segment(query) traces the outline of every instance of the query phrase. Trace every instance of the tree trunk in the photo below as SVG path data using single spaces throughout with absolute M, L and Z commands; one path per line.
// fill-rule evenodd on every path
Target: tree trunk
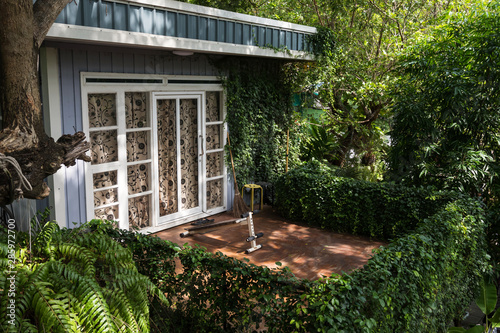
M 50 26 L 59 13 L 70 0 L 38 0 L 34 6 L 32 0 L 0 0 L 0 21 L 2 28 L 0 35 L 0 108 L 3 118 L 2 122 L 3 128 L 0 132 L 0 153 L 14 157 L 18 162 L 23 173 L 32 186 L 31 190 L 24 189 L 24 198 L 39 199 L 46 197 L 50 192 L 44 180 L 48 176 L 55 173 L 63 164 L 67 166 L 75 165 L 75 159 L 90 160 L 85 154 L 89 147 L 84 134 L 80 132 L 69 136 L 64 136 L 56 142 L 45 134 L 44 129 L 39 87 L 38 62 L 39 48 Z M 7 205 L 22 194 L 13 190 L 19 186 L 20 179 L 11 164 L 3 162 L 0 154 L 0 205 Z

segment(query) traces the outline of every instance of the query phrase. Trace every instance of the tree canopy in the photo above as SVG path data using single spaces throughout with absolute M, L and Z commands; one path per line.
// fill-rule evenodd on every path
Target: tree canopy
M 500 85 L 500 7 L 498 3 L 483 4 L 478 2 L 468 13 L 450 12 L 445 23 L 417 35 L 414 44 L 404 50 L 399 71 L 400 75 L 394 95 L 394 125 L 391 135 L 393 147 L 390 156 L 390 167 L 393 178 L 407 183 L 423 185 L 435 185 L 441 188 L 454 188 L 478 196 L 490 196 L 498 177 L 498 156 L 500 152 Z

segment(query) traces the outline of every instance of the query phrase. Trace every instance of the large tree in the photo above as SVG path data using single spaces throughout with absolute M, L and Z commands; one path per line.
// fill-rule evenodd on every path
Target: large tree
M 71 0 L 37 0 L 34 4 L 32 0 L 0 0 L 0 23 L 2 27 L 0 34 L 0 111 L 2 115 L 2 129 L 0 133 L 0 190 L 0 205 L 3 206 L 22 196 L 37 200 L 45 197 L 51 192 L 44 179 L 58 170 L 62 165 L 69 166 L 74 165 L 76 159 L 89 160 L 85 153 L 90 148 L 82 131 L 72 135 L 65 135 L 55 141 L 44 132 L 39 79 L 39 50 L 48 31 L 60 12 Z M 20 186 L 20 176 L 11 162 L 7 162 L 6 155 L 14 158 L 20 164 L 20 170 L 32 186 Z M 18 190 L 21 187 L 23 194 Z

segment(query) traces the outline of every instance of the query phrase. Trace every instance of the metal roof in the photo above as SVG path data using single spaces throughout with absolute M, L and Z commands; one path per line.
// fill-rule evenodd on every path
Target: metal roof
M 80 0 L 69 3 L 59 16 L 47 35 L 47 40 L 52 40 L 151 48 L 185 51 L 283 58 L 295 58 L 299 57 L 310 59 L 306 37 L 316 32 L 316 28 L 268 19 L 170 0 L 140 0 L 118 1 L 96 0 Z

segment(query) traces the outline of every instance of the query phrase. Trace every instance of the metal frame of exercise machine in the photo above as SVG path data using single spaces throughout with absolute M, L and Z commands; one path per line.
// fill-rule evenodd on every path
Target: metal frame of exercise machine
M 181 239 L 187 236 L 207 232 L 215 228 L 231 226 L 235 224 L 246 225 L 248 226 L 249 237 L 245 240 L 250 243 L 251 247 L 244 252 L 247 254 L 251 253 L 263 247 L 256 243 L 256 239 L 263 237 L 264 235 L 263 233 L 259 233 L 255 234 L 252 212 L 248 212 L 247 214 L 244 214 L 242 218 L 238 219 L 227 220 L 218 222 L 213 222 L 213 220 L 198 221 L 192 223 L 193 227 L 187 228 L 185 229 L 186 231 L 180 234 Z

